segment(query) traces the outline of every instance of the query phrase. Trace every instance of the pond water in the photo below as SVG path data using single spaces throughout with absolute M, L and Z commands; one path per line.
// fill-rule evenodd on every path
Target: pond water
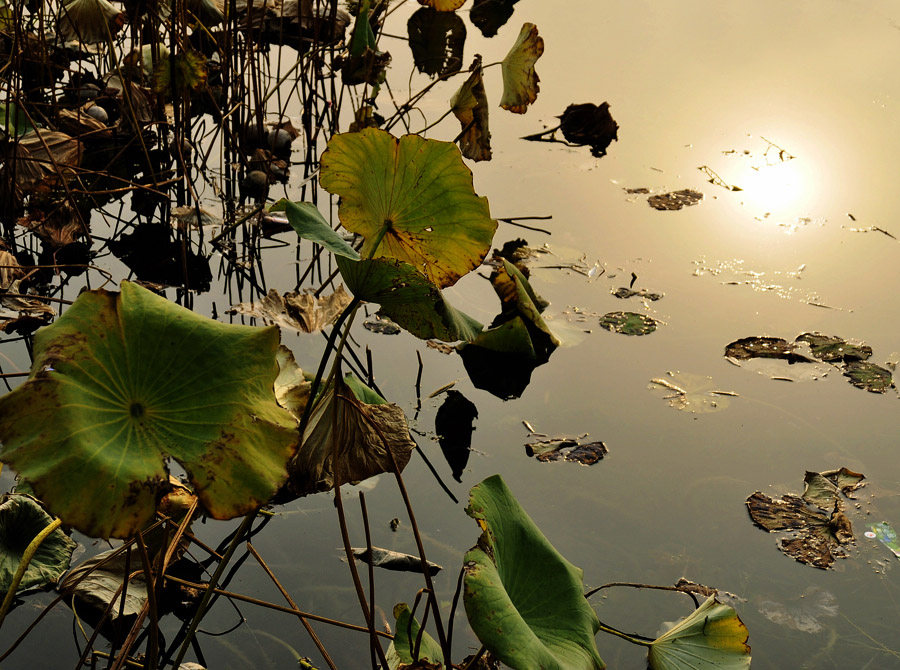
M 463 510 L 469 487 L 498 472 L 559 551 L 584 570 L 587 587 L 615 581 L 670 585 L 682 577 L 739 595 L 736 608 L 749 629 L 754 668 L 899 668 L 900 567 L 885 546 L 862 535 L 868 524 L 885 520 L 900 529 L 900 406 L 895 388 L 879 395 L 850 386 L 835 367 L 816 380 L 802 378 L 786 363 L 732 365 L 722 354 L 727 343 L 749 336 L 794 337 L 809 330 L 863 340 L 874 349 L 872 361 L 882 366 L 899 352 L 900 210 L 893 169 L 900 140 L 900 8 L 889 2 L 715 2 L 550 3 L 522 0 L 496 38 L 484 40 L 470 24 L 464 64 L 478 51 L 487 63 L 501 60 L 525 20 L 537 24 L 547 49 L 537 64 L 541 93 L 526 115 L 514 116 L 499 109 L 500 68 L 486 69 L 494 158 L 472 166 L 477 192 L 489 198 L 493 217 L 553 216 L 551 220 L 523 222 L 549 229 L 550 236 L 501 223 L 493 246 L 518 236 L 552 251 L 532 262 L 531 286 L 549 301 L 548 322 L 564 341 L 518 399 L 505 401 L 472 386 L 459 356 L 441 354 L 405 333 L 390 337 L 355 328 L 359 348 L 372 348 L 375 377 L 385 396 L 404 407 L 421 448 L 460 503 L 443 492 L 421 459 L 415 456 L 404 474 L 430 559 L 446 567 L 434 580 L 448 609 L 463 552 L 473 545 L 479 531 Z M 361 623 L 331 499 L 321 494 L 280 507 L 254 544 L 303 610 Z M 752 525 L 744 501 L 753 493 L 802 493 L 804 473 L 844 467 L 866 474 L 868 484 L 848 506 L 856 540 L 848 558 L 823 571 L 797 562 L 777 551 L 777 537 Z M 239 612 L 221 601 L 202 624 L 211 634 L 248 620 L 228 636 L 199 636 L 209 668 L 294 668 L 291 648 L 321 663 L 298 622 L 241 604 Z M 603 159 L 585 149 L 518 139 L 551 126 L 569 103 L 608 101 L 620 132 Z M 660 624 L 690 611 L 678 594 L 612 589 L 591 599 L 604 623 L 654 636 Z M 478 409 L 470 459 L 457 484 L 434 438 L 434 416 L 444 396 L 425 396 L 452 381 Z M 415 546 L 397 488 L 383 476 L 364 484 L 375 545 L 414 553 Z M 678 412 L 647 385 L 670 372 L 710 376 L 716 388 L 736 393 L 720 412 Z M 588 435 L 610 451 L 596 466 L 528 458 L 524 444 L 533 438 L 523 422 L 548 435 Z M 485 323 L 496 313 L 496 301 L 486 281 L 475 272 L 449 291 L 455 304 Z M 339 667 L 365 667 L 370 661 L 365 636 L 316 627 Z M 660 322 L 655 333 L 632 338 L 600 329 L 598 316 L 618 309 L 644 313 Z M 394 603 L 413 600 L 420 585 L 414 577 L 381 571 L 377 576 L 376 599 L 386 620 Z M 72 615 L 59 609 L 8 663 L 19 668 L 54 635 L 68 645 Z M 610 668 L 644 668 L 643 649 L 600 634 L 597 647 Z M 705 194 L 701 203 L 678 211 L 656 211 L 637 187 L 656 193 L 692 188 Z M 277 592 L 251 560 L 230 584 L 233 590 L 280 602 Z M 291 251 L 272 249 L 266 267 L 267 284 L 282 291 L 295 287 Z M 389 78 L 395 98 L 404 101 L 410 63 L 403 44 L 386 36 L 384 46 L 395 55 Z M 289 334 L 283 339 L 310 368 L 323 348 L 322 336 Z M 422 100 L 424 118 L 438 118 L 459 83 L 453 79 Z M 15 610 L 2 634 L 3 641 L 25 628 L 45 599 Z M 659 301 L 619 300 L 612 291 L 633 281 L 634 287 L 665 294 Z M 345 492 L 354 545 L 364 544 L 355 491 Z M 458 614 L 456 644 L 460 658 L 479 646 Z M 205 315 L 229 301 L 216 292 L 196 296 L 195 309 Z M 400 32 L 416 5 L 407 2 L 390 18 L 387 32 Z M 452 117 L 428 131 L 430 138 L 452 139 L 460 128 Z M 213 544 L 227 533 L 227 524 L 207 522 L 197 532 Z M 423 360 L 420 410 L 416 400 L 417 351 Z M 739 192 L 708 183 L 705 165 Z M 419 74 L 411 79 L 413 92 L 428 81 Z M 10 345 L 3 353 L 23 364 Z

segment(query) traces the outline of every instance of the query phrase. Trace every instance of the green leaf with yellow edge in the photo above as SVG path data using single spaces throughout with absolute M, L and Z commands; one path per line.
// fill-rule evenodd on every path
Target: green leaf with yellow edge
M 717 601 L 715 596 L 711 596 L 690 615 L 677 623 L 667 632 L 651 643 L 648 659 L 651 670 L 740 670 L 749 669 L 751 664 L 750 647 L 747 643 L 749 632 L 733 608 Z
M 559 554 L 521 507 L 498 474 L 486 479 L 471 489 L 467 513 L 477 521 L 483 531 L 477 545 L 464 556 L 464 605 L 470 625 L 482 644 L 501 662 L 513 668 L 556 670 L 594 670 L 605 668 L 596 648 L 594 637 L 600 626 L 599 620 L 583 595 L 583 572 Z
M 393 614 L 395 618 L 395 629 L 394 638 L 386 654 L 390 670 L 397 670 L 405 666 L 419 661 L 434 664 L 443 664 L 444 660 L 442 651 L 438 642 L 426 632 L 421 632 L 421 640 L 419 637 L 421 628 L 419 623 L 413 616 L 407 603 L 398 603 L 393 609 Z M 419 639 L 418 656 L 415 655 L 416 643 Z
M 475 161 L 490 160 L 492 156 L 488 118 L 488 104 L 482 76 L 482 69 L 479 61 L 466 81 L 454 95 L 450 102 L 451 110 L 461 124 L 462 134 L 459 139 L 459 144 L 462 155 Z
M 379 258 L 357 261 L 337 256 L 337 263 L 343 277 L 351 291 L 356 297 L 367 302 L 378 303 L 381 307 L 380 312 L 417 337 L 424 339 L 436 339 L 447 342 L 471 341 L 483 330 L 482 324 L 454 307 L 446 301 L 440 290 L 425 276 L 407 263 L 389 258 Z
M 341 198 L 339 216 L 343 227 L 365 238 L 361 253 L 363 257 L 389 257 L 408 263 L 440 288 L 452 285 L 462 276 L 480 265 L 489 249 L 497 225 L 490 215 L 487 199 L 476 195 L 473 188 L 472 173 L 464 164 L 455 144 L 406 135 L 398 139 L 378 128 L 368 128 L 359 132 L 334 135 L 321 159 L 320 182 L 325 189 Z
M 128 537 L 153 517 L 158 499 L 169 490 L 167 458 L 180 462 L 208 515 L 222 520 L 245 514 L 268 500 L 287 476 L 286 464 L 297 446 L 296 422 L 288 411 L 277 406 L 273 385 L 279 369 L 275 358 L 280 336 L 277 327 L 259 328 L 220 323 L 193 313 L 131 282 L 122 282 L 120 294 L 101 290 L 83 292 L 55 323 L 37 332 L 34 342 L 34 362 L 27 382 L 0 399 L 0 459 L 16 469 L 53 513 L 88 536 Z
M 537 26 L 531 23 L 524 23 L 515 44 L 503 60 L 501 66 L 504 90 L 500 103 L 501 107 L 515 113 L 524 114 L 529 105 L 535 101 L 539 90 L 539 78 L 533 65 L 544 52 L 544 40 L 539 36 Z

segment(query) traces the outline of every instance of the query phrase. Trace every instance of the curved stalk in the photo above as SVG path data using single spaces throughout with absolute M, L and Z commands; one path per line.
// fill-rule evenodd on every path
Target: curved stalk
M 1 606 L 0 607 L 0 626 L 1 626 L 14 600 L 17 589 L 23 578 L 26 570 L 32 558 L 44 540 L 54 531 L 60 527 L 63 522 L 58 518 L 50 523 L 35 536 L 27 547 L 20 561 L 15 574 Z

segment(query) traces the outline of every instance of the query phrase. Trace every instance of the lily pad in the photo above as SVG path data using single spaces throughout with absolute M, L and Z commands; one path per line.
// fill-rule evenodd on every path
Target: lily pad
M 603 328 L 612 332 L 635 336 L 645 335 L 651 333 L 656 330 L 657 322 L 653 319 L 645 315 L 631 312 L 616 311 L 608 313 L 600 317 L 599 325 Z
M 501 63 L 503 90 L 500 106 L 514 113 L 525 114 L 528 106 L 535 101 L 539 90 L 539 78 L 533 66 L 544 52 L 544 41 L 538 34 L 537 25 L 525 22 L 515 43 Z
M 330 490 L 336 485 L 355 483 L 384 472 L 392 472 L 395 466 L 401 471 L 407 464 L 415 444 L 410 438 L 408 425 L 403 410 L 397 405 L 389 403 L 368 388 L 365 395 L 353 389 L 360 386 L 351 375 L 347 376 L 354 381 L 353 385 L 338 377 L 317 399 L 310 415 L 301 445 L 288 467 L 290 476 L 283 493 L 297 497 Z
M 675 624 L 671 629 L 651 643 L 648 659 L 651 670 L 740 670 L 749 669 L 751 664 L 750 647 L 747 643 L 749 632 L 733 608 L 718 601 L 715 596 L 711 596 L 689 616 Z
M 9 590 L 24 553 L 31 541 L 54 520 L 31 496 L 18 493 L 4 495 L 0 500 L 0 593 L 5 595 Z M 67 570 L 73 552 L 77 544 L 58 527 L 46 537 L 33 555 L 17 588 L 17 592 L 54 585 Z
M 440 646 L 427 632 L 421 631 L 419 622 L 413 617 L 409 607 L 406 603 L 398 603 L 392 611 L 395 618 L 395 636 L 386 654 L 390 670 L 399 670 L 405 667 L 425 668 L 442 666 L 444 659 Z M 418 641 L 418 655 L 415 654 Z
M 480 61 L 478 61 L 468 78 L 454 95 L 450 102 L 451 110 L 461 124 L 461 135 L 458 140 L 462 155 L 475 161 L 481 161 L 490 160 L 492 156 L 491 150 L 487 99 L 484 87 Z
M 668 400 L 669 405 L 676 409 L 693 413 L 710 413 L 725 409 L 730 403 L 730 398 L 738 395 L 734 392 L 719 390 L 711 377 L 707 376 L 678 372 L 668 372 L 666 376 L 652 379 L 647 388 L 660 392 L 662 398 Z
M 601 624 L 584 596 L 583 573 L 559 554 L 521 507 L 498 474 L 486 479 L 471 490 L 467 513 L 476 520 L 483 532 L 477 545 L 464 556 L 464 603 L 470 625 L 482 644 L 500 661 L 513 668 L 600 669 L 605 668 L 593 640 Z
M 127 537 L 153 517 L 157 501 L 169 488 L 166 458 L 173 458 L 182 465 L 208 514 L 221 520 L 241 515 L 267 501 L 287 475 L 285 466 L 296 447 L 296 423 L 289 413 L 277 405 L 272 387 L 278 370 L 275 358 L 279 338 L 277 328 L 262 329 L 219 323 L 193 313 L 130 282 L 122 282 L 121 294 L 100 290 L 83 292 L 56 322 L 36 333 L 30 379 L 0 400 L 0 459 L 15 468 L 54 513 L 89 536 Z
M 448 342 L 473 340 L 484 327 L 471 317 L 456 309 L 446 301 L 439 288 L 424 275 L 406 262 L 388 258 L 354 261 L 348 258 L 337 257 L 336 262 L 347 285 L 357 298 L 381 305 L 379 311 L 420 339 L 436 339 Z
M 829 568 L 837 558 L 844 558 L 848 555 L 846 547 L 854 542 L 851 521 L 843 514 L 840 493 L 850 493 L 861 485 L 862 475 L 843 469 L 821 473 L 807 472 L 805 477 L 806 487 L 802 496 L 787 494 L 778 499 L 774 499 L 758 491 L 751 495 L 746 502 L 751 518 L 755 524 L 768 531 L 789 531 L 791 536 L 780 540 L 779 550 L 800 562 L 824 569 Z M 840 489 L 835 482 L 841 482 Z
M 462 67 L 462 60 L 466 36 L 466 27 L 461 18 L 453 12 L 441 12 L 424 6 L 412 14 L 407 23 L 409 43 L 415 65 L 420 72 L 433 76 L 446 76 L 459 71 Z
M 703 193 L 690 189 L 682 189 L 682 190 L 661 194 L 654 195 L 648 198 L 648 204 L 655 209 L 660 210 L 679 210 L 685 207 L 697 205 L 703 198 Z
M 454 144 L 408 135 L 398 139 L 378 128 L 368 128 L 358 132 L 334 135 L 321 159 L 321 185 L 330 192 L 340 196 L 339 217 L 344 228 L 363 236 L 362 257 L 388 257 L 411 264 L 439 288 L 454 284 L 460 277 L 481 264 L 489 249 L 497 223 L 490 216 L 487 200 L 474 194 L 472 172 L 463 164 L 458 148 Z
M 853 386 L 875 393 L 883 393 L 893 386 L 892 374 L 890 370 L 865 361 L 854 361 L 844 365 L 843 372 Z

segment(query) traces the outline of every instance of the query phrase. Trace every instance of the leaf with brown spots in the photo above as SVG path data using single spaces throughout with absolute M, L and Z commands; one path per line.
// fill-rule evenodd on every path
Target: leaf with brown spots
M 460 150 L 464 156 L 475 161 L 491 160 L 490 133 L 488 123 L 488 104 L 484 87 L 481 66 L 479 61 L 466 81 L 451 99 L 451 110 L 460 122 L 462 129 L 459 141 Z
M 544 52 L 544 40 L 539 36 L 537 26 L 531 23 L 524 23 L 516 42 L 501 64 L 502 75 L 504 88 L 500 106 L 514 113 L 524 114 L 528 106 L 535 101 L 539 90 L 539 78 L 533 66 Z
M 497 224 L 490 216 L 487 199 L 474 193 L 471 171 L 465 166 L 456 145 L 412 135 L 397 138 L 377 128 L 368 128 L 359 132 L 334 135 L 321 159 L 320 183 L 325 189 L 341 198 L 339 213 L 341 224 L 348 230 L 363 236 L 364 243 L 360 252 L 363 258 L 386 257 L 409 263 L 439 288 L 452 285 L 461 277 L 481 264 L 489 249 Z
M 172 458 L 182 466 L 208 515 L 222 520 L 241 515 L 268 501 L 287 476 L 286 463 L 297 447 L 296 420 L 276 403 L 273 385 L 279 369 L 275 359 L 279 338 L 277 328 L 256 328 L 220 323 L 193 313 L 130 282 L 122 282 L 121 294 L 100 290 L 83 292 L 55 323 L 35 334 L 32 373 L 24 384 L 0 399 L 0 460 L 12 466 L 46 504 L 66 524 L 94 537 L 128 537 L 154 515 L 159 498 L 170 490 L 166 460 Z

